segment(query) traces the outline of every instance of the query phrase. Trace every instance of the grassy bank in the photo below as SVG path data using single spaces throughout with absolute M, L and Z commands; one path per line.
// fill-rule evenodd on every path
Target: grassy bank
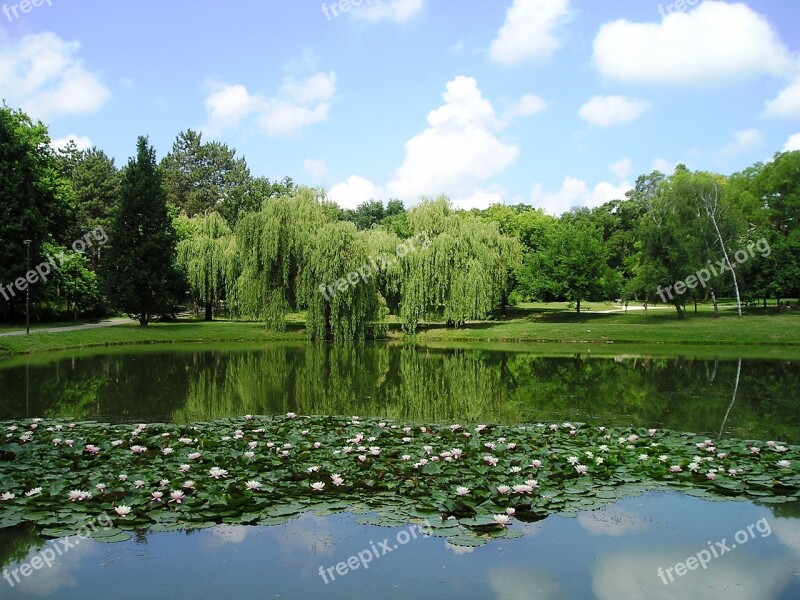
M 399 342 L 411 341 L 430 346 L 442 345 L 492 349 L 536 350 L 532 347 L 546 342 L 549 350 L 571 353 L 578 351 L 617 355 L 621 352 L 673 355 L 688 347 L 706 347 L 715 355 L 722 351 L 731 356 L 778 358 L 800 355 L 800 312 L 771 309 L 752 309 L 741 319 L 727 309 L 719 319 L 714 319 L 709 307 L 701 307 L 696 315 L 691 310 L 684 321 L 678 321 L 674 311 L 666 308 L 624 312 L 600 313 L 610 305 L 596 305 L 579 316 L 563 305 L 527 305 L 513 310 L 503 319 L 469 324 L 458 329 L 437 325 L 424 326 L 413 339 L 404 335 L 396 322 L 391 325 L 390 341 Z M 83 348 L 129 345 L 160 344 L 255 344 L 272 341 L 305 341 L 302 315 L 292 314 L 285 332 L 268 331 L 263 324 L 237 321 L 216 321 L 208 323 L 192 320 L 175 323 L 153 323 L 144 329 L 134 322 L 111 327 L 54 333 L 34 332 L 29 336 L 0 337 L 0 354 L 5 356 Z
M 210 343 L 219 344 L 264 342 L 278 340 L 305 340 L 305 333 L 295 326 L 290 326 L 286 332 L 275 332 L 266 329 L 263 324 L 233 321 L 216 321 L 208 323 L 197 321 L 185 321 L 174 323 L 152 323 L 144 328 L 131 320 L 131 323 L 110 327 L 54 333 L 34 332 L 29 336 L 0 337 L 0 354 L 8 355 L 55 351 L 77 348 L 85 348 L 124 345 L 155 344 L 175 344 Z

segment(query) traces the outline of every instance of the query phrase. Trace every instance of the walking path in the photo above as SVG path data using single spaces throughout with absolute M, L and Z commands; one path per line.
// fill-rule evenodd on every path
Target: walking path
M 103 320 L 97 323 L 90 323 L 78 325 L 61 327 L 31 329 L 31 334 L 42 333 L 56 333 L 86 329 L 93 329 L 113 326 L 133 322 L 130 318 L 119 317 Z M 0 333 L 0 337 L 26 335 L 25 329 L 16 331 Z

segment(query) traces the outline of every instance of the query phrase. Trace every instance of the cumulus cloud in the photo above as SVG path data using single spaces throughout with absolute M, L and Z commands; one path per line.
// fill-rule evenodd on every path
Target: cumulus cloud
M 652 163 L 651 170 L 658 171 L 666 175 L 672 175 L 674 172 L 678 164 L 677 162 L 672 162 L 662 158 L 655 158 Z
M 757 147 L 763 142 L 764 136 L 758 129 L 748 129 L 734 132 L 732 141 L 723 147 L 721 151 L 722 156 L 730 158 L 737 156 L 749 150 Z
M 365 202 L 375 199 L 381 199 L 385 196 L 383 188 L 360 176 L 352 175 L 346 181 L 335 185 L 328 192 L 328 198 L 343 208 L 354 209 L 359 205 Z
M 649 103 L 641 99 L 622 96 L 598 96 L 593 97 L 579 109 L 579 116 L 591 124 L 601 127 L 607 127 L 636 120 L 650 107 Z
M 497 136 L 503 126 L 489 101 L 484 98 L 474 78 L 459 76 L 448 83 L 443 105 L 429 113 L 427 120 L 429 127 L 409 140 L 405 145 L 406 154 L 403 163 L 395 172 L 387 187 L 390 197 L 414 202 L 421 196 L 434 196 L 445 193 L 454 198 L 469 198 L 480 188 L 480 183 L 503 171 L 516 160 L 519 154 L 518 147 L 504 142 Z
M 562 44 L 556 34 L 556 28 L 568 18 L 570 0 L 515 0 L 507 12 L 505 21 L 491 44 L 490 57 L 493 61 L 506 65 L 513 65 L 549 57 Z
M 532 116 L 545 110 L 548 104 L 541 98 L 533 94 L 526 94 L 505 112 L 502 119 L 503 123 L 509 123 L 517 118 Z
M 87 136 L 78 136 L 74 134 L 68 134 L 67 136 L 59 138 L 52 139 L 50 144 L 51 148 L 58 150 L 65 148 L 70 141 L 74 142 L 78 150 L 82 151 L 91 149 L 93 145 L 90 138 Z
M 793 68 L 791 55 L 767 20 L 744 4 L 706 0 L 690 11 L 667 14 L 660 23 L 635 23 L 623 19 L 602 25 L 594 41 L 594 62 L 599 71 L 606 77 L 625 82 L 688 85 L 739 79 L 756 75 L 784 76 Z
M 304 79 L 298 80 L 292 75 L 285 77 L 278 97 L 269 97 L 256 93 L 252 93 L 242 84 L 217 84 L 215 90 L 205 100 L 208 123 L 204 130 L 212 134 L 218 134 L 225 130 L 236 129 L 251 119 L 269 136 L 287 136 L 295 134 L 312 125 L 328 120 L 331 103 L 336 91 L 336 76 L 334 71 L 329 73 L 316 73 Z
M 608 166 L 613 175 L 619 179 L 624 179 L 630 175 L 633 169 L 632 163 L 630 159 L 626 157 L 624 157 Z
M 351 11 L 353 16 L 362 19 L 375 22 L 385 20 L 401 23 L 406 22 L 416 15 L 424 8 L 425 0 L 369 0 L 371 1 L 363 0 L 360 6 L 355 6 Z
M 307 173 L 313 177 L 318 178 L 324 176 L 327 171 L 327 162 L 323 159 L 306 158 L 304 162 L 304 168 Z
M 0 48 L 0 88 L 9 104 L 19 106 L 32 117 L 47 121 L 66 115 L 94 113 L 101 108 L 110 97 L 110 92 L 100 80 L 99 76 L 88 71 L 78 56 L 81 44 L 77 41 L 65 41 L 52 32 L 25 36 L 17 42 L 5 44 Z
M 784 152 L 800 150 L 800 133 L 797 133 L 790 136 L 786 143 L 784 144 L 783 149 Z
M 764 115 L 768 117 L 787 118 L 800 118 L 800 78 L 785 88 L 773 99 L 766 103 L 764 111 Z
M 609 182 L 600 182 L 590 189 L 585 181 L 568 175 L 563 182 L 560 190 L 554 193 L 545 193 L 540 183 L 534 185 L 531 193 L 532 203 L 535 207 L 540 208 L 549 214 L 557 216 L 569 211 L 580 208 L 595 208 L 615 199 L 625 199 L 625 193 L 634 187 L 625 180 L 617 184 Z

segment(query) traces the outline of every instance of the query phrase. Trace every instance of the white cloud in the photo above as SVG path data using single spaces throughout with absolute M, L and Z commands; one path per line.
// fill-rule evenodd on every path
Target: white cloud
M 783 149 L 784 152 L 800 150 L 800 133 L 797 133 L 790 136 L 786 143 L 784 144 Z
M 209 124 L 203 129 L 213 135 L 227 129 L 235 129 L 242 125 L 244 121 L 252 117 L 264 132 L 272 136 L 288 136 L 298 133 L 307 127 L 328 120 L 331 101 L 336 91 L 336 72 L 324 73 L 319 72 L 299 81 L 293 76 L 287 76 L 281 87 L 282 97 L 274 98 L 252 93 L 243 85 L 216 85 L 217 89 L 206 98 L 205 105 Z
M 724 157 L 734 157 L 743 153 L 760 145 L 763 141 L 764 136 L 758 129 L 748 129 L 734 132 L 733 137 L 733 141 L 722 148 L 721 153 Z
M 642 99 L 617 96 L 594 96 L 579 109 L 579 115 L 588 122 L 599 127 L 606 127 L 636 120 L 649 108 L 650 104 Z
M 0 88 L 9 104 L 19 106 L 34 119 L 51 120 L 64 115 L 94 113 L 103 106 L 110 96 L 110 92 L 101 82 L 98 76 L 86 70 L 81 59 L 76 58 L 81 45 L 78 41 L 66 42 L 52 32 L 25 36 L 16 43 L 7 44 L 0 48 Z
M 655 158 L 652 163 L 651 170 L 656 170 L 666 175 L 672 175 L 678 163 L 669 161 L 665 159 L 661 158 Z
M 525 62 L 549 57 L 562 44 L 555 34 L 556 28 L 568 17 L 570 0 L 515 0 L 507 12 L 505 21 L 491 45 L 490 56 L 493 61 L 507 65 L 513 65 Z
M 352 13 L 355 17 L 375 22 L 375 21 L 388 20 L 398 23 L 403 23 L 409 20 L 421 11 L 425 5 L 425 0 L 363 0 L 363 4 L 359 7 L 355 2 L 351 0 L 353 6 Z
M 630 175 L 633 169 L 632 163 L 630 159 L 626 157 L 624 157 L 608 166 L 610 171 L 617 179 L 624 179 Z
M 769 117 L 788 118 L 800 118 L 800 78 L 785 88 L 773 99 L 766 103 L 764 115 Z
M 618 536 L 644 532 L 649 529 L 648 523 L 636 514 L 618 506 L 611 506 L 600 510 L 583 512 L 578 517 L 579 524 L 588 532 L 596 536 Z
M 355 209 L 359 204 L 375 199 L 382 199 L 385 195 L 383 189 L 366 179 L 359 176 L 353 175 L 344 182 L 335 185 L 328 191 L 328 198 L 343 208 Z
M 50 144 L 51 148 L 58 150 L 64 148 L 70 141 L 74 141 L 78 150 L 81 151 L 91 149 L 93 145 L 90 138 L 87 136 L 78 136 L 74 134 L 69 134 L 65 137 L 52 139 Z
M 564 181 L 561 188 L 558 192 L 546 194 L 543 190 L 541 184 L 534 184 L 531 194 L 533 206 L 541 208 L 547 213 L 556 216 L 577 208 L 594 208 L 615 199 L 624 199 L 626 192 L 632 189 L 632 185 L 625 181 L 615 184 L 608 182 L 600 182 L 591 190 L 585 181 L 568 175 Z
M 503 123 L 508 123 L 517 118 L 531 116 L 543 111 L 547 108 L 547 103 L 541 98 L 533 94 L 526 94 L 505 112 L 502 119 Z
M 594 61 L 600 72 L 607 77 L 627 82 L 686 85 L 737 79 L 763 74 L 779 76 L 786 75 L 793 66 L 791 56 L 768 21 L 744 4 L 706 0 L 689 12 L 674 12 L 665 16 L 660 23 L 635 23 L 625 20 L 619 20 L 603 25 L 594 40 Z
M 397 169 L 387 187 L 390 196 L 409 202 L 417 200 L 421 196 L 435 196 L 446 193 L 454 198 L 470 198 L 479 188 L 479 184 L 504 170 L 518 158 L 519 148 L 505 143 L 495 135 L 503 128 L 490 102 L 483 97 L 474 78 L 459 76 L 447 83 L 447 91 L 443 96 L 445 104 L 430 112 L 427 119 L 429 127 L 409 140 L 405 145 L 406 155 L 402 165 Z
M 304 162 L 304 168 L 307 173 L 313 177 L 318 178 L 324 176 L 327 171 L 327 162 L 323 159 L 306 158 Z
M 501 204 L 504 198 L 500 192 L 478 189 L 468 196 L 453 198 L 452 203 L 454 207 L 459 209 L 470 210 L 474 208 L 479 209 L 485 209 L 494 204 Z

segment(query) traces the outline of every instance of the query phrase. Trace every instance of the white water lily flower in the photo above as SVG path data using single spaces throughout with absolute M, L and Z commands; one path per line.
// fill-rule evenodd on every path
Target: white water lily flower
M 250 459 L 254 458 L 255 454 L 255 453 L 251 451 L 247 451 L 243 453 L 243 456 L 248 459 Z
M 215 466 L 209 470 L 209 474 L 212 478 L 217 479 L 224 478 L 228 476 L 228 471 L 224 469 Z
M 567 458 L 567 462 L 571 464 L 572 465 L 578 464 L 580 461 L 580 459 L 576 456 L 571 456 Z
M 161 501 L 163 498 L 163 492 L 159 491 L 155 491 L 151 493 L 151 496 L 152 500 L 157 501 Z
M 781 468 L 790 468 L 791 466 L 791 461 L 787 460 L 781 460 L 777 462 L 777 466 Z
M 534 489 L 530 486 L 526 484 L 517 484 L 512 487 L 514 493 L 516 493 L 523 494 L 532 492 Z
M 170 493 L 170 502 L 174 502 L 180 504 L 185 497 L 184 491 L 179 490 L 175 490 Z
M 510 521 L 511 517 L 507 514 L 497 514 L 492 516 L 496 524 L 506 527 Z
M 25 497 L 30 497 L 35 496 L 41 494 L 42 490 L 42 487 L 35 487 L 25 492 Z
M 321 491 L 325 488 L 325 483 L 323 482 L 315 482 L 311 484 L 311 488 L 315 491 Z
M 511 490 L 511 488 L 507 485 L 501 485 L 496 488 L 498 493 L 503 494 L 508 494 Z
M 256 491 L 260 489 L 262 487 L 262 483 L 259 481 L 254 480 L 250 480 L 245 483 L 246 489 L 249 490 Z
M 585 466 L 580 464 L 576 464 L 578 465 L 575 465 L 575 470 L 578 474 L 582 475 L 586 475 L 588 472 L 588 467 Z
M 74 502 L 77 501 L 82 501 L 87 499 L 91 499 L 92 496 L 90 492 L 79 490 L 73 490 L 68 492 L 68 496 L 69 500 Z
M 131 513 L 132 509 L 130 506 L 125 505 L 121 505 L 114 508 L 115 511 L 118 516 L 124 518 Z
M 138 489 L 139 489 L 145 486 L 145 481 L 141 480 L 137 480 L 133 482 L 135 488 Z
M 471 490 L 468 488 L 464 486 L 458 486 L 456 489 L 456 494 L 460 496 L 463 496 L 469 494 Z

